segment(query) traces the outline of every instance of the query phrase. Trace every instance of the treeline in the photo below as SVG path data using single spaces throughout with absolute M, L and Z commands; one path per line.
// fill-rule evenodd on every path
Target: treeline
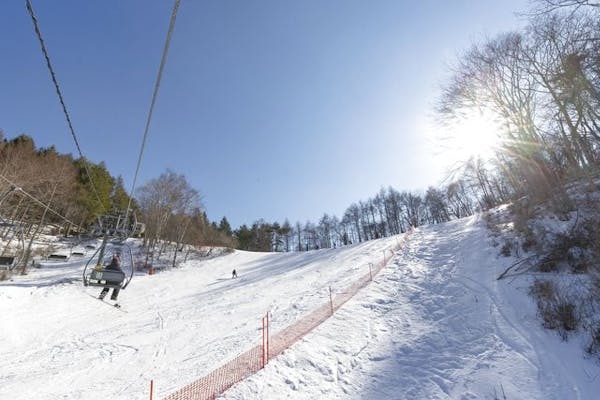
M 121 177 L 112 177 L 104 163 L 97 164 L 81 159 L 74 159 L 71 155 L 59 154 L 54 147 L 37 149 L 31 136 L 23 135 L 7 140 L 0 130 L 0 221 L 0 237 L 3 241 L 2 254 L 11 244 L 16 245 L 18 241 L 9 239 L 15 236 L 15 229 L 19 230 L 18 235 L 29 237 L 38 233 L 41 226 L 55 225 L 55 233 L 68 234 L 79 234 L 90 232 L 101 217 L 106 215 L 121 216 L 125 215 L 128 204 L 132 203 L 130 212 L 145 228 L 143 233 L 144 244 L 153 258 L 160 256 L 167 243 L 175 243 L 179 247 L 184 243 L 195 245 L 234 246 L 232 238 L 218 230 L 207 218 L 202 208 L 199 193 L 191 187 L 184 176 L 168 171 L 140 186 L 131 202 Z
M 399 234 L 406 231 L 412 226 L 419 226 L 425 224 L 446 222 L 454 218 L 462 218 L 486 207 L 486 196 L 472 173 L 466 175 L 441 188 L 430 187 L 425 194 L 406 191 L 400 192 L 393 188 L 381 189 L 374 197 L 350 205 L 341 218 L 325 214 L 316 222 L 295 223 L 292 227 L 289 221 L 270 223 L 261 220 L 254 222 L 251 226 L 243 225 L 233 232 L 240 249 L 255 251 L 305 251 L 324 248 L 331 248 Z
M 113 178 L 103 163 L 95 164 L 82 159 L 75 159 L 70 155 L 59 154 L 54 147 L 37 149 L 33 139 L 25 134 L 10 140 L 5 139 L 0 130 L 0 191 L 1 195 L 0 216 L 15 221 L 40 221 L 45 212 L 45 222 L 54 223 L 67 229 L 83 230 L 93 223 L 98 215 L 116 210 L 124 210 L 127 206 L 129 198 L 124 188 L 122 178 Z M 95 186 L 91 185 L 86 169 L 91 176 Z M 57 213 L 47 212 L 46 206 Z M 39 205 L 34 199 L 44 203 Z M 72 222 L 67 223 L 64 218 Z
M 341 218 L 325 214 L 316 222 L 295 223 L 292 227 L 289 221 L 270 223 L 260 220 L 249 226 L 244 225 L 233 231 L 225 216 L 219 223 L 209 221 L 203 208 L 200 193 L 188 183 L 184 175 L 168 170 L 158 177 L 150 180 L 138 188 L 131 202 L 131 212 L 144 227 L 143 242 L 150 262 L 160 258 L 169 246 L 181 249 L 184 243 L 199 246 L 223 246 L 255 251 L 303 251 L 341 246 L 405 232 L 411 226 L 443 222 L 468 215 L 488 204 L 484 185 L 481 190 L 476 173 L 468 174 L 441 189 L 429 188 L 425 194 L 398 191 L 392 188 L 383 189 L 372 198 L 351 205 Z M 0 218 L 25 226 L 28 233 L 37 233 L 34 228 L 54 223 L 61 234 L 78 234 L 89 232 L 101 215 L 124 215 L 130 199 L 120 177 L 113 177 L 103 163 L 96 164 L 59 153 L 53 147 L 38 149 L 30 136 L 22 135 L 10 140 L 0 138 Z M 13 228 L 8 225 L 1 227 L 0 237 L 6 239 Z M 175 264 L 177 252 L 169 252 L 173 255 Z M 13 189 L 20 188 L 27 196 Z M 87 170 L 92 177 L 92 185 Z

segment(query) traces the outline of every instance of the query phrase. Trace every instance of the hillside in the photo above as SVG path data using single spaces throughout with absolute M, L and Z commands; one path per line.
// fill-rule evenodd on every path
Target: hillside
M 483 220 L 478 216 L 418 229 L 406 246 L 378 276 L 326 322 L 268 364 L 266 368 L 223 394 L 224 399 L 336 398 L 363 399 L 472 399 L 477 398 L 590 399 L 600 391 L 599 369 L 593 361 L 585 359 L 578 340 L 565 343 L 554 333 L 543 329 L 536 318 L 536 306 L 528 295 L 529 278 L 499 281 L 495 278 L 515 260 L 499 256 Z M 80 281 L 82 261 L 44 266 L 29 275 L 0 283 L 0 313 L 2 317 L 0 351 L 0 398 L 23 399 L 147 399 L 150 379 L 155 383 L 157 399 L 204 375 L 259 341 L 261 317 L 268 309 L 271 313 L 271 329 L 276 332 L 328 300 L 330 285 L 334 291 L 343 289 L 368 271 L 368 263 L 382 258 L 382 251 L 397 241 L 395 237 L 334 249 L 285 254 L 237 252 L 209 260 L 190 260 L 181 268 L 150 276 L 138 276 L 120 296 L 124 312 L 111 308 L 93 298 L 99 290 L 84 288 Z M 236 268 L 240 278 L 231 280 L 231 269 Z

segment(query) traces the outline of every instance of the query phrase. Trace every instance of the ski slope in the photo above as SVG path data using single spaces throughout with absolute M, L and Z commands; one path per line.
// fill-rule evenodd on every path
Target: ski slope
M 552 332 L 541 329 L 534 305 L 527 295 L 528 280 L 497 281 L 496 277 L 515 260 L 497 256 L 498 250 L 490 245 L 485 224 L 477 216 L 440 225 L 419 228 L 411 237 L 408 244 L 394 260 L 394 265 L 384 269 L 373 283 L 347 303 L 342 309 L 299 343 L 268 364 L 265 369 L 226 392 L 225 399 L 313 399 L 317 398 L 340 399 L 598 399 L 600 392 L 600 370 L 597 364 L 585 358 L 577 338 L 568 343 L 563 342 Z
M 183 268 L 152 275 L 136 276 L 129 287 L 118 296 L 124 313 L 96 299 L 101 288 L 84 288 L 80 280 L 85 260 L 66 263 L 45 264 L 41 269 L 32 270 L 28 276 L 15 276 L 13 281 L 0 283 L 0 313 L 2 317 L 0 349 L 0 398 L 23 399 L 139 399 L 148 397 L 150 379 L 154 380 L 159 398 L 198 378 L 261 340 L 261 318 L 268 309 L 271 313 L 271 326 L 273 331 L 284 328 L 300 316 L 328 300 L 328 287 L 344 287 L 368 271 L 368 262 L 381 260 L 384 250 L 398 239 L 390 238 L 338 249 L 284 254 L 239 252 L 205 261 L 191 259 Z M 231 272 L 234 267 L 240 277 L 231 280 Z
M 267 365 L 265 369 L 231 388 L 222 395 L 223 399 L 504 399 L 595 399 L 600 391 L 600 368 L 591 360 L 585 359 L 577 337 L 565 344 L 553 332 L 543 330 L 535 316 L 535 306 L 527 295 L 528 280 L 496 281 L 496 276 L 515 260 L 497 257 L 498 249 L 491 247 L 483 221 L 477 216 L 441 225 L 424 227 L 414 232 L 406 246 L 376 278 L 328 320 Z M 137 276 L 120 297 L 124 313 L 93 298 L 100 290 L 81 286 L 82 262 L 55 264 L 0 284 L 0 399 L 148 399 L 150 378 L 154 380 L 157 399 L 202 376 L 261 340 L 261 316 L 270 309 L 273 334 L 328 300 L 328 286 L 340 291 L 368 271 L 368 263 L 382 260 L 383 250 L 396 243 L 395 237 L 335 249 L 283 254 L 237 252 L 210 260 L 191 260 L 182 268 L 151 276 Z M 233 267 L 238 271 L 238 279 L 230 279 Z

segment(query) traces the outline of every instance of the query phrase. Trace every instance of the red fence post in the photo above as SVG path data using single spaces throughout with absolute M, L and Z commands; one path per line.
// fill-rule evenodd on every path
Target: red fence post
M 153 400 L 153 380 L 151 380 L 150 383 L 150 400 Z
M 269 313 L 267 310 L 266 315 L 266 362 L 268 363 L 270 357 L 269 354 L 270 354 L 269 347 L 270 347 L 269 340 L 270 331 L 269 324 Z
M 263 317 L 262 320 L 262 350 L 261 354 L 262 364 L 262 368 L 266 367 L 265 366 L 265 317 Z

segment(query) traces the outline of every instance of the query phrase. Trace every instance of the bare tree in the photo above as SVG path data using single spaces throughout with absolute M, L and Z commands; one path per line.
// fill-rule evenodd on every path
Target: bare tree
M 430 223 L 440 223 L 445 222 L 450 220 L 450 215 L 448 209 L 447 200 L 444 193 L 441 189 L 437 189 L 433 187 L 429 187 L 425 195 L 424 200 L 424 206 L 427 208 L 429 220 Z
M 160 243 L 157 258 L 158 260 L 169 241 L 174 241 L 178 246 L 184 237 L 189 225 L 187 218 L 194 210 L 200 207 L 200 195 L 187 181 L 185 177 L 168 170 L 157 178 L 150 181 L 138 189 L 138 200 L 146 225 L 146 232 L 144 243 L 153 257 L 155 247 Z

